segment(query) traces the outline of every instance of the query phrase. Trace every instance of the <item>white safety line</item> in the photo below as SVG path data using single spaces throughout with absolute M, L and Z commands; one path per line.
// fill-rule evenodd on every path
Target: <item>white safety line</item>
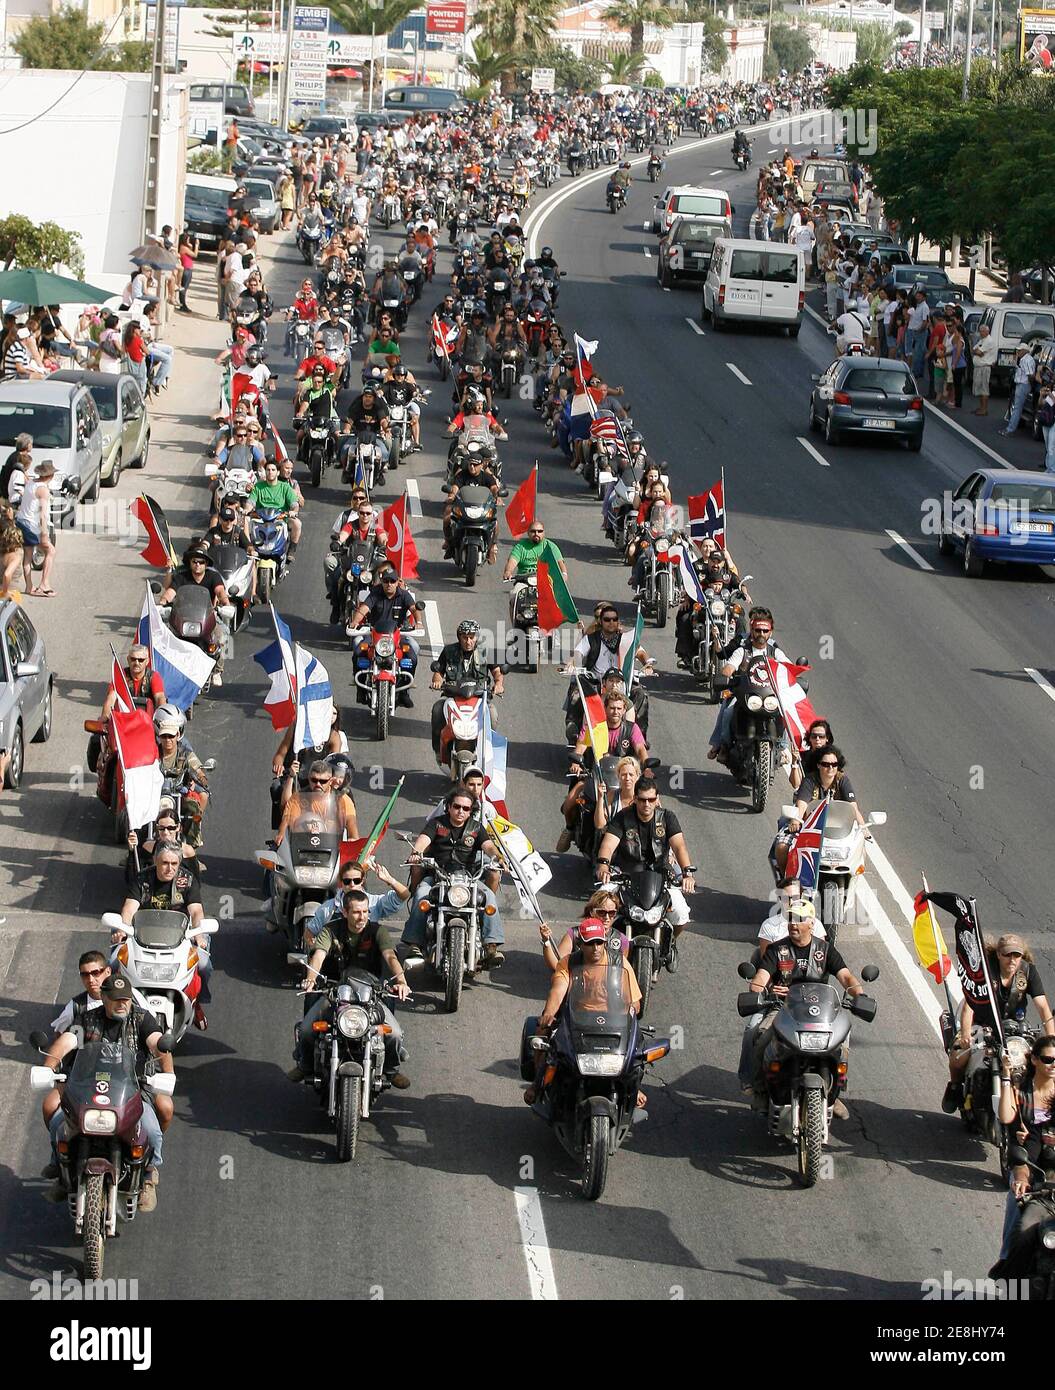
M 643 246 L 642 249 L 643 253 L 646 258 L 651 259 L 651 249 L 647 246 Z
M 538 1191 L 532 1187 L 515 1187 L 514 1192 L 523 1251 L 527 1267 L 532 1299 L 536 1301 L 556 1301 L 558 1297 L 551 1258 Z
M 438 603 L 434 600 L 426 600 L 424 614 L 426 631 L 431 649 L 432 660 L 438 658 L 443 648 L 443 636 L 439 616 Z
M 695 320 L 690 317 L 686 317 L 685 320 L 693 331 L 699 336 L 705 336 L 704 331 Z
M 415 478 L 409 477 L 404 481 L 408 497 L 410 516 L 420 519 L 423 515 L 418 482 Z
M 894 530 L 887 528 L 886 533 L 923 571 L 934 573 L 934 568 L 918 551 Z
M 1033 668 L 1024 668 L 1027 673 L 1054 703 L 1055 701 L 1055 687 L 1040 672 Z
M 723 169 L 716 169 L 711 171 L 709 176 L 713 177 L 713 176 L 727 172 Z
M 727 362 L 726 366 L 742 383 L 748 386 L 752 385 L 750 379 L 746 377 L 734 363 Z
M 652 231 L 652 223 L 649 221 L 645 221 L 642 225 L 643 229 L 646 233 Z
M 806 437 L 798 436 L 798 441 L 817 463 L 824 467 L 830 467 L 830 463 L 826 460 Z

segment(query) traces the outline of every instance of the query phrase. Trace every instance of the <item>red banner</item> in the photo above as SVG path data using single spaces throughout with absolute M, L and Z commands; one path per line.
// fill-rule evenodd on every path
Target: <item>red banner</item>
M 429 0 L 426 6 L 426 34 L 463 34 L 466 29 L 466 16 L 467 6 L 464 0 Z

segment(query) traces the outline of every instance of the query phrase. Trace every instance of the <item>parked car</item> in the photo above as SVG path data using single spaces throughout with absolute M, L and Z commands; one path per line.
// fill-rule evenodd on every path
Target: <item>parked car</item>
M 250 213 L 256 220 L 261 232 L 267 234 L 274 232 L 281 217 L 281 210 L 275 194 L 275 188 L 270 180 L 257 176 L 253 168 L 244 177 L 242 181 L 250 200 Z
M 392 88 L 385 94 L 383 106 L 386 113 L 391 110 L 398 110 L 454 113 L 468 111 L 469 107 L 464 98 L 454 89 L 438 87 L 405 85 Z
M 1007 389 L 1014 371 L 1015 351 L 1021 342 L 1036 339 L 1055 337 L 1055 306 L 1003 303 L 990 306 L 985 310 L 981 322 L 989 328 L 990 334 L 997 341 L 997 361 L 991 373 L 991 386 Z
M 0 750 L 6 750 L 9 756 L 4 785 L 16 790 L 23 780 L 26 742 L 45 742 L 50 737 L 53 715 L 53 678 L 47 663 L 45 645 L 28 615 L 17 601 L 7 600 L 0 607 L 0 629 L 3 635 L 0 654 Z
M 823 374 L 813 374 L 809 410 L 809 427 L 812 432 L 823 431 L 826 443 L 834 447 L 847 434 L 871 435 L 905 443 L 909 450 L 918 452 L 922 446 L 924 423 L 923 400 L 912 374 L 904 363 L 891 359 L 846 356 L 838 358 Z
M 973 578 L 984 575 L 988 562 L 1055 565 L 1055 478 L 1029 471 L 994 468 L 974 470 L 954 491 L 948 514 L 943 513 L 938 546 L 943 555 L 961 554 L 964 573 Z
M 56 380 L 56 374 L 43 381 L 12 380 L 0 384 L 0 448 L 12 449 L 17 434 L 28 433 L 34 440 L 33 454 L 37 464 L 49 461 L 56 467 L 51 482 L 52 519 L 55 526 L 71 521 L 77 500 L 97 501 L 102 478 L 103 436 L 98 409 L 88 387 L 82 383 Z
M 140 469 L 146 465 L 150 440 L 150 425 L 145 403 L 137 381 L 129 374 L 116 374 L 70 369 L 63 369 L 52 374 L 50 380 L 84 384 L 90 392 L 98 410 L 103 439 L 102 484 L 114 487 L 124 467 Z
M 662 287 L 669 288 L 680 278 L 692 277 L 704 278 L 709 268 L 714 243 L 717 238 L 728 235 L 728 223 L 724 220 L 699 219 L 691 217 L 678 217 L 674 221 L 668 233 L 660 239 L 657 251 L 657 280 Z
M 186 226 L 198 238 L 199 247 L 216 249 L 226 228 L 233 197 L 238 187 L 236 180 L 227 176 L 194 174 L 187 176 L 185 184 L 184 207 L 184 218 Z
M 347 122 L 345 118 L 340 116 L 324 114 L 318 114 L 308 117 L 299 133 L 302 138 L 313 140 L 317 138 L 321 140 L 328 137 L 334 138 L 343 136 L 346 132 Z
M 952 286 L 953 282 L 950 277 L 944 270 L 932 265 L 914 263 L 910 262 L 893 267 L 891 272 L 895 289 L 909 289 L 921 284 L 924 288 L 944 288 Z
M 203 102 L 212 104 L 223 103 L 225 114 L 248 117 L 253 117 L 255 113 L 254 100 L 248 87 L 241 83 L 230 83 L 209 82 L 191 84 L 189 91 L 189 103 Z
M 845 161 L 821 157 L 804 159 L 799 176 L 799 182 L 807 199 L 813 194 L 818 185 L 840 183 L 850 184 L 850 165 Z

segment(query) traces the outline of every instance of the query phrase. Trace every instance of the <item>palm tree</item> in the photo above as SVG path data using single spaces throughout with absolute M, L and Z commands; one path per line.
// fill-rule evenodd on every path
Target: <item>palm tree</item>
M 646 24 L 665 29 L 671 27 L 675 21 L 675 15 L 671 8 L 660 0 L 619 0 L 605 11 L 605 18 L 630 31 L 631 37 L 630 54 L 644 55 L 644 29 Z
M 644 59 L 642 54 L 629 51 L 617 51 L 606 60 L 608 79 L 611 83 L 623 85 L 633 85 L 639 82 Z
M 493 46 L 500 51 L 508 50 L 515 54 L 519 65 L 528 66 L 533 56 L 552 44 L 552 31 L 563 0 L 491 0 L 481 18 L 484 35 Z M 511 94 L 516 82 L 516 67 L 512 66 L 501 74 L 501 89 L 503 96 Z
M 487 38 L 481 34 L 474 41 L 472 56 L 465 58 L 464 65 L 478 87 L 488 90 L 493 82 L 517 67 L 517 55 L 510 49 L 495 49 Z
M 399 25 L 415 7 L 415 0 L 385 0 L 384 8 L 374 9 L 364 0 L 333 0 L 330 5 L 331 15 L 346 32 L 353 34 L 369 34 L 373 24 L 378 34 L 386 34 Z

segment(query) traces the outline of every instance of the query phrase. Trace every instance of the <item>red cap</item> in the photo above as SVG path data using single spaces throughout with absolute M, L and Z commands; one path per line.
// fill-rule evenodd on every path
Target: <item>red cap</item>
M 578 926 L 578 936 L 581 942 L 588 942 L 604 940 L 607 935 L 607 928 L 601 920 L 595 917 L 587 917 Z

